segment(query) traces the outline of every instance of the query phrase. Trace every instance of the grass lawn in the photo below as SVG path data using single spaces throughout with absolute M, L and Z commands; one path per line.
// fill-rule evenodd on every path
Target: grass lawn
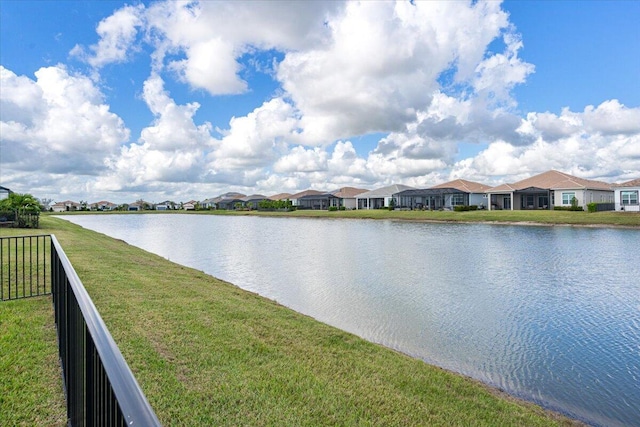
M 66 426 L 66 410 L 58 355 L 51 297 L 38 297 L 11 301 L 0 302 L 0 426 Z
M 119 241 L 49 216 L 43 216 L 39 233 L 54 233 L 73 264 L 163 425 L 294 426 L 425 426 L 537 426 L 574 425 L 578 423 L 508 397 L 473 380 L 450 373 L 321 323 L 268 300 L 195 270 L 183 267 Z M 57 424 L 58 410 L 50 409 L 35 389 L 12 386 L 15 373 L 6 371 L 18 358 L 26 371 L 31 353 L 45 353 L 34 348 L 55 339 L 49 298 L 1 303 L 0 364 L 0 425 L 41 424 L 32 413 L 53 414 L 50 424 Z M 30 380 L 44 388 L 51 388 L 50 383 L 60 380 L 59 373 L 53 370 Z M 56 365 L 49 355 L 33 365 Z M 35 312 L 40 313 L 39 327 L 30 326 L 34 321 Z M 25 333 L 32 329 L 42 331 L 33 335 Z M 6 355 L 25 351 L 21 357 Z M 4 418 L 7 407 L 12 418 Z

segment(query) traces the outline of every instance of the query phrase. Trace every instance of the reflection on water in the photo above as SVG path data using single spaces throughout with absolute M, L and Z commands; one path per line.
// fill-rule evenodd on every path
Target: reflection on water
M 419 223 L 361 220 L 337 220 L 178 215 L 99 215 L 63 217 L 71 221 L 129 242 L 171 260 L 201 270 L 345 330 L 448 369 L 466 374 L 517 395 L 597 425 L 640 425 L 640 231 L 632 230 Z

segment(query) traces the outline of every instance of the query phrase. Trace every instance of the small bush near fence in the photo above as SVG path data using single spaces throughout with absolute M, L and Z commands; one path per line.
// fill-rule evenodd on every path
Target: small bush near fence
M 469 211 L 474 211 L 478 209 L 478 206 L 476 205 L 465 206 L 463 205 L 457 205 L 459 206 L 454 206 L 454 211 L 458 212 Z
M 16 211 L 0 211 L 0 226 L 10 227 L 17 228 L 39 228 L 39 212 L 26 212 L 18 210 Z

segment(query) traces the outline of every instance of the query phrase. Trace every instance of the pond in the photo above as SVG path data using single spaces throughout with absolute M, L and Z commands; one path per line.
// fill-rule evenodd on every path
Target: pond
M 342 329 L 436 365 L 473 377 L 507 392 L 598 426 L 640 426 L 640 230 L 626 229 L 430 223 L 372 220 L 347 220 L 166 214 L 146 215 L 90 215 L 61 217 L 67 220 L 120 239 L 181 264 L 193 267 Z

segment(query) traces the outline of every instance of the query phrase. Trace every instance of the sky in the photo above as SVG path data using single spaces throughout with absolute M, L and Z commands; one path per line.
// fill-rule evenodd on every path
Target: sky
M 148 202 L 202 200 L 231 191 L 265 195 L 309 189 L 328 191 L 347 186 L 372 189 L 395 183 L 425 188 L 459 178 L 491 185 L 513 182 L 553 169 L 580 177 L 614 183 L 640 178 L 640 1 L 375 1 L 183 1 L 132 2 L 108 1 L 34 1 L 0 0 L 0 185 L 42 199 L 126 203 L 141 199 Z

